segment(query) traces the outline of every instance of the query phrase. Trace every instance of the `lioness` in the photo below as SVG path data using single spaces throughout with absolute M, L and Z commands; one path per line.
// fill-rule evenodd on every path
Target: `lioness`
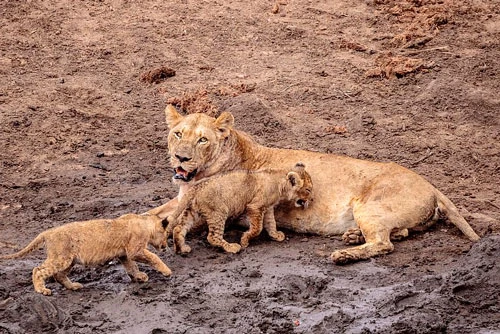
M 362 245 L 335 251 L 330 255 L 334 262 L 341 264 L 391 252 L 394 248 L 390 237 L 405 237 L 411 229 L 429 226 L 442 213 L 472 241 L 479 240 L 478 236 L 460 214 L 452 202 L 422 177 L 411 171 L 394 163 L 382 163 L 360 160 L 343 156 L 298 150 L 270 148 L 257 144 L 249 135 L 233 128 L 234 119 L 231 113 L 224 112 L 216 119 L 203 114 L 180 115 L 170 104 L 165 111 L 167 124 L 170 129 L 168 136 L 170 161 L 175 173 L 174 178 L 180 185 L 179 195 L 165 204 L 148 212 L 164 217 L 170 215 L 193 181 L 236 169 L 286 168 L 296 161 L 306 162 L 315 187 L 315 200 L 307 210 L 298 210 L 294 206 L 286 205 L 279 206 L 275 212 L 278 226 L 296 231 L 324 235 L 343 234 L 344 240 L 365 241 Z
M 151 214 L 142 215 L 128 214 L 115 219 L 102 219 L 71 223 L 49 229 L 41 233 L 22 250 L 13 254 L 0 256 L 0 259 L 12 259 L 24 257 L 43 244 L 46 248 L 47 258 L 41 265 L 33 269 L 32 279 L 36 292 L 46 295 L 51 295 L 51 290 L 45 287 L 45 280 L 52 276 L 68 290 L 77 290 L 82 288 L 82 284 L 71 282 L 67 276 L 74 264 L 93 265 L 101 264 L 111 259 L 118 258 L 132 279 L 139 282 L 146 282 L 148 278 L 147 274 L 139 270 L 135 261 L 147 263 L 166 276 L 171 276 L 171 271 L 158 256 L 147 250 L 148 243 L 158 249 L 165 249 L 167 245 L 166 241 L 167 235 L 166 229 L 168 221 Z
M 292 202 L 295 207 L 307 208 L 312 196 L 312 183 L 310 175 L 306 172 L 304 164 L 298 163 L 290 170 L 282 170 L 270 169 L 255 171 L 241 170 L 221 174 L 196 182 L 182 198 L 175 212 L 168 218 L 169 224 L 167 229 L 169 233 L 173 230 L 174 248 L 176 252 L 187 253 L 191 251 L 190 247 L 185 244 L 185 235 L 194 226 L 199 226 L 206 221 L 209 231 L 207 239 L 211 245 L 221 247 L 227 252 L 236 253 L 248 246 L 249 240 L 259 235 L 264 227 L 272 239 L 278 241 L 283 241 L 285 237 L 284 233 L 276 230 L 276 222 L 274 216 L 274 206 L 283 201 Z M 223 237 L 226 220 L 231 217 L 236 217 L 242 214 L 244 211 L 250 222 L 250 228 L 242 235 L 240 244 L 227 242 Z

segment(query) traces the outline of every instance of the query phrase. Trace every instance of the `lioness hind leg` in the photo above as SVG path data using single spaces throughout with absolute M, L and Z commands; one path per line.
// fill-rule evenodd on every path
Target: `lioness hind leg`
M 402 229 L 395 229 L 392 231 L 391 232 L 390 236 L 390 240 L 399 241 L 403 240 L 404 238 L 408 237 L 409 233 L 408 229 L 404 228 Z
M 225 217 L 207 217 L 207 222 L 209 231 L 207 238 L 208 242 L 213 246 L 223 248 L 226 252 L 233 253 L 237 253 L 241 250 L 241 246 L 236 243 L 229 243 L 223 238 L 225 223 Z
M 393 251 L 394 247 L 390 240 L 390 234 L 394 227 L 397 226 L 397 218 L 388 214 L 385 216 L 379 214 L 384 211 L 376 205 L 371 207 L 365 204 L 364 206 L 355 207 L 353 211 L 354 217 L 365 239 L 365 243 L 358 246 L 336 251 L 331 254 L 332 260 L 338 264 L 343 264 L 373 257 L 375 256 L 389 253 Z
M 343 264 L 373 257 L 379 255 L 387 254 L 393 251 L 394 247 L 389 240 L 389 232 L 387 231 L 385 236 L 381 237 L 380 235 L 376 237 L 366 236 L 366 242 L 362 245 L 333 252 L 331 255 L 332 260 L 337 264 Z
M 365 243 L 365 239 L 360 228 L 354 227 L 356 228 L 351 228 L 346 231 L 342 236 L 342 239 L 346 245 L 356 245 Z
M 285 240 L 285 235 L 282 231 L 277 231 L 276 222 L 274 215 L 274 208 L 269 208 L 265 213 L 263 218 L 264 228 L 272 239 L 280 242 Z
M 361 244 L 365 243 L 365 239 L 360 228 L 354 227 L 356 228 L 350 228 L 342 235 L 342 239 L 346 245 L 354 245 Z M 409 233 L 408 229 L 395 229 L 391 232 L 390 236 L 390 240 L 395 241 L 399 241 L 407 237 L 408 237 Z

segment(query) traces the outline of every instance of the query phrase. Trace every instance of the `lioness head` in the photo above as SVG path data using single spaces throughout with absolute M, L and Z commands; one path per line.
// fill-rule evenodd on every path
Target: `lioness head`
M 168 136 L 168 144 L 171 164 L 174 169 L 174 180 L 178 180 L 188 182 L 192 180 L 196 175 L 204 170 L 212 164 L 218 156 L 225 139 L 229 136 L 234 123 L 234 117 L 229 112 L 224 112 L 216 119 L 201 113 L 184 116 L 180 115 L 172 105 L 168 105 L 165 111 L 166 117 L 166 122 L 170 130 Z
M 287 175 L 287 180 L 289 183 L 290 189 L 288 193 L 288 200 L 294 202 L 295 207 L 302 207 L 303 209 L 307 208 L 312 199 L 312 190 L 313 186 L 311 176 L 306 172 L 304 163 L 298 162 L 294 167 Z
M 159 251 L 167 248 L 167 230 L 168 222 L 167 218 L 162 219 L 155 215 L 150 215 L 151 219 L 154 219 L 154 229 L 151 235 L 148 243 L 152 246 Z

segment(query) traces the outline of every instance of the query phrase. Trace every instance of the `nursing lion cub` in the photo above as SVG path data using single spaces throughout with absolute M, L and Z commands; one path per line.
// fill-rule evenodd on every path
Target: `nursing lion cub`
M 395 163 L 382 163 L 356 159 L 344 156 L 309 151 L 266 147 L 257 143 L 247 134 L 234 128 L 234 117 L 228 112 L 223 112 L 216 118 L 203 114 L 180 115 L 171 104 L 165 111 L 167 124 L 170 129 L 168 136 L 170 162 L 174 170 L 174 178 L 180 186 L 179 195 L 163 205 L 148 212 L 164 217 L 173 213 L 183 195 L 195 181 L 236 169 L 253 170 L 268 168 L 286 168 L 297 161 L 303 161 L 306 165 L 314 183 L 315 200 L 306 210 L 300 210 L 288 204 L 279 205 L 275 211 L 276 221 L 279 227 L 286 228 L 299 232 L 323 235 L 343 235 L 344 240 L 350 244 L 359 243 L 362 245 L 334 251 L 331 255 L 332 260 L 339 264 L 368 258 L 393 251 L 391 239 L 405 237 L 409 231 L 424 228 L 436 221 L 438 217 L 445 216 L 472 241 L 479 240 L 478 236 L 449 199 L 421 176 Z
M 190 247 L 185 244 L 185 235 L 194 226 L 198 227 L 206 221 L 209 230 L 207 239 L 211 245 L 221 247 L 227 252 L 236 253 L 248 246 L 249 240 L 259 235 L 264 227 L 272 239 L 278 241 L 283 241 L 285 237 L 284 233 L 277 230 L 274 215 L 274 207 L 279 203 L 284 201 L 291 202 L 296 207 L 307 208 L 312 196 L 312 180 L 302 163 L 298 163 L 290 170 L 283 170 L 269 169 L 257 171 L 235 171 L 205 179 L 194 184 L 182 198 L 175 212 L 169 218 L 168 232 L 173 231 L 174 248 L 176 252 L 187 253 L 191 251 Z M 231 217 L 236 217 L 245 213 L 250 223 L 249 229 L 242 235 L 240 244 L 227 242 L 223 237 L 226 220 Z
M 115 219 L 102 219 L 71 223 L 49 229 L 41 233 L 22 250 L 13 254 L 0 256 L 0 259 L 13 259 L 20 258 L 25 256 L 44 244 L 46 249 L 47 259 L 39 266 L 34 268 L 32 276 L 35 291 L 45 295 L 51 295 L 51 290 L 45 287 L 45 280 L 51 276 L 66 288 L 70 290 L 77 290 L 82 288 L 82 284 L 71 282 L 67 276 L 74 264 L 93 265 L 101 264 L 111 259 L 118 258 L 132 279 L 139 282 L 145 282 L 149 279 L 146 273 L 139 271 L 136 261 L 148 264 L 166 276 L 171 276 L 171 271 L 159 257 L 147 249 L 148 243 L 159 250 L 167 247 L 166 239 L 167 235 L 166 228 L 168 223 L 166 219 L 162 219 L 155 215 L 145 215 L 127 214 Z

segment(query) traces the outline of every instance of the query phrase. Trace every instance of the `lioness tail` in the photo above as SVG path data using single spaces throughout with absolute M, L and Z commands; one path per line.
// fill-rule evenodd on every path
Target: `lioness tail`
M 41 233 L 24 248 L 21 250 L 15 253 L 2 256 L 0 256 L 0 260 L 14 259 L 23 257 L 35 250 L 39 248 L 39 246 L 45 242 L 45 239 L 43 233 Z
M 460 214 L 457 208 L 447 197 L 437 190 L 438 206 L 440 211 L 444 213 L 453 224 L 459 229 L 472 241 L 476 241 L 480 239 L 480 238 L 474 231 L 468 223 Z

